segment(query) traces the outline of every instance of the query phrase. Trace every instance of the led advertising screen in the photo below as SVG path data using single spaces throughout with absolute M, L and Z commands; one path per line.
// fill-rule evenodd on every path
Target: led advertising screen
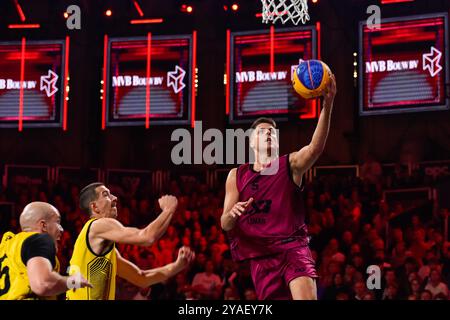
M 108 126 L 127 125 L 145 125 L 147 118 L 150 124 L 188 124 L 191 116 L 192 68 L 193 45 L 191 35 L 183 35 L 179 36 L 148 36 L 136 38 L 111 38 L 108 43 L 107 98 L 107 114 L 106 121 Z
M 40 126 L 45 127 L 62 126 L 63 111 L 65 68 L 64 69 L 65 41 L 33 41 L 23 38 L 21 42 L 6 42 L 0 43 L 0 127 L 27 127 Z
M 291 29 L 276 29 L 272 27 L 268 30 L 244 32 L 231 32 L 229 50 L 230 62 L 228 67 L 229 80 L 227 106 L 230 116 L 230 122 L 250 122 L 259 116 L 270 116 L 278 118 L 312 118 L 316 117 L 317 100 L 305 100 L 296 93 L 292 87 L 292 72 L 299 63 L 300 59 L 306 60 L 316 58 L 316 30 L 313 26 Z
M 360 93 L 360 114 L 365 115 L 421 111 L 442 110 L 448 108 L 446 93 L 446 85 L 449 81 L 448 21 L 447 13 L 430 15 L 384 19 L 379 26 L 368 26 L 365 21 L 360 23 L 359 81 Z

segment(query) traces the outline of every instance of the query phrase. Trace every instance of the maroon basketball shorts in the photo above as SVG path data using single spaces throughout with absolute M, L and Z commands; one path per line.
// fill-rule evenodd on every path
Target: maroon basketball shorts
M 281 253 L 264 257 L 251 259 L 250 262 L 251 273 L 258 299 L 263 300 L 288 300 L 292 299 L 289 287 L 289 282 L 299 277 L 304 276 L 314 278 L 318 277 L 315 268 L 315 262 L 312 257 L 310 250 L 308 246 L 302 246 L 289 249 Z

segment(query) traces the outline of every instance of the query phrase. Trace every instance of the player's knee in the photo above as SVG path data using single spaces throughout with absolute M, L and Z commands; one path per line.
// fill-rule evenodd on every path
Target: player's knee
M 303 293 L 302 291 L 303 298 L 300 300 L 317 300 L 317 296 L 315 288 L 306 288 Z
M 295 301 L 296 300 L 317 300 L 317 296 L 315 288 L 305 286 L 305 287 L 299 289 L 297 294 L 296 297 L 293 297 Z
M 315 280 L 309 277 L 300 277 L 291 281 L 289 285 L 291 292 L 293 300 L 317 300 L 317 292 L 316 287 Z

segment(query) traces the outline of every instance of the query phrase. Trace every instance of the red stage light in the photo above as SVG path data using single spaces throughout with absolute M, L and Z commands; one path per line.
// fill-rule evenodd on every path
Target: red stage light
M 40 24 L 11 24 L 7 26 L 9 27 L 7 28 L 12 29 L 33 29 L 40 28 Z
M 193 12 L 194 11 L 194 7 L 191 5 L 186 4 L 182 4 L 181 7 L 181 11 L 185 13 L 189 13 L 189 14 Z
M 130 21 L 131 24 L 152 24 L 163 23 L 163 18 L 155 18 L 153 19 L 135 19 Z
M 112 16 L 112 12 L 109 8 L 107 11 L 106 9 L 105 15 L 109 17 Z
M 381 0 L 381 4 L 388 4 L 399 3 L 408 2 L 412 2 L 415 0 Z
M 18 1 L 18 0 L 13 1 L 15 2 L 16 9 L 20 17 L 21 21 L 21 22 L 25 22 L 26 18 L 26 17 L 23 11 L 21 6 Z
M 70 15 L 66 12 L 65 11 L 63 15 L 64 17 L 65 18 L 67 19 L 69 16 Z
M 133 0 L 133 3 L 139 15 L 142 17 L 144 16 L 144 14 L 139 4 L 136 0 Z

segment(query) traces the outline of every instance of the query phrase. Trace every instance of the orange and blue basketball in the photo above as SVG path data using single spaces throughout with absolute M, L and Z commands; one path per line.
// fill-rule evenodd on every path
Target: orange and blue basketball
M 324 90 L 329 82 L 331 73 L 330 68 L 323 62 L 319 60 L 306 60 L 300 62 L 295 71 L 292 78 L 294 90 L 301 96 L 306 99 L 314 98 L 322 95 Z

